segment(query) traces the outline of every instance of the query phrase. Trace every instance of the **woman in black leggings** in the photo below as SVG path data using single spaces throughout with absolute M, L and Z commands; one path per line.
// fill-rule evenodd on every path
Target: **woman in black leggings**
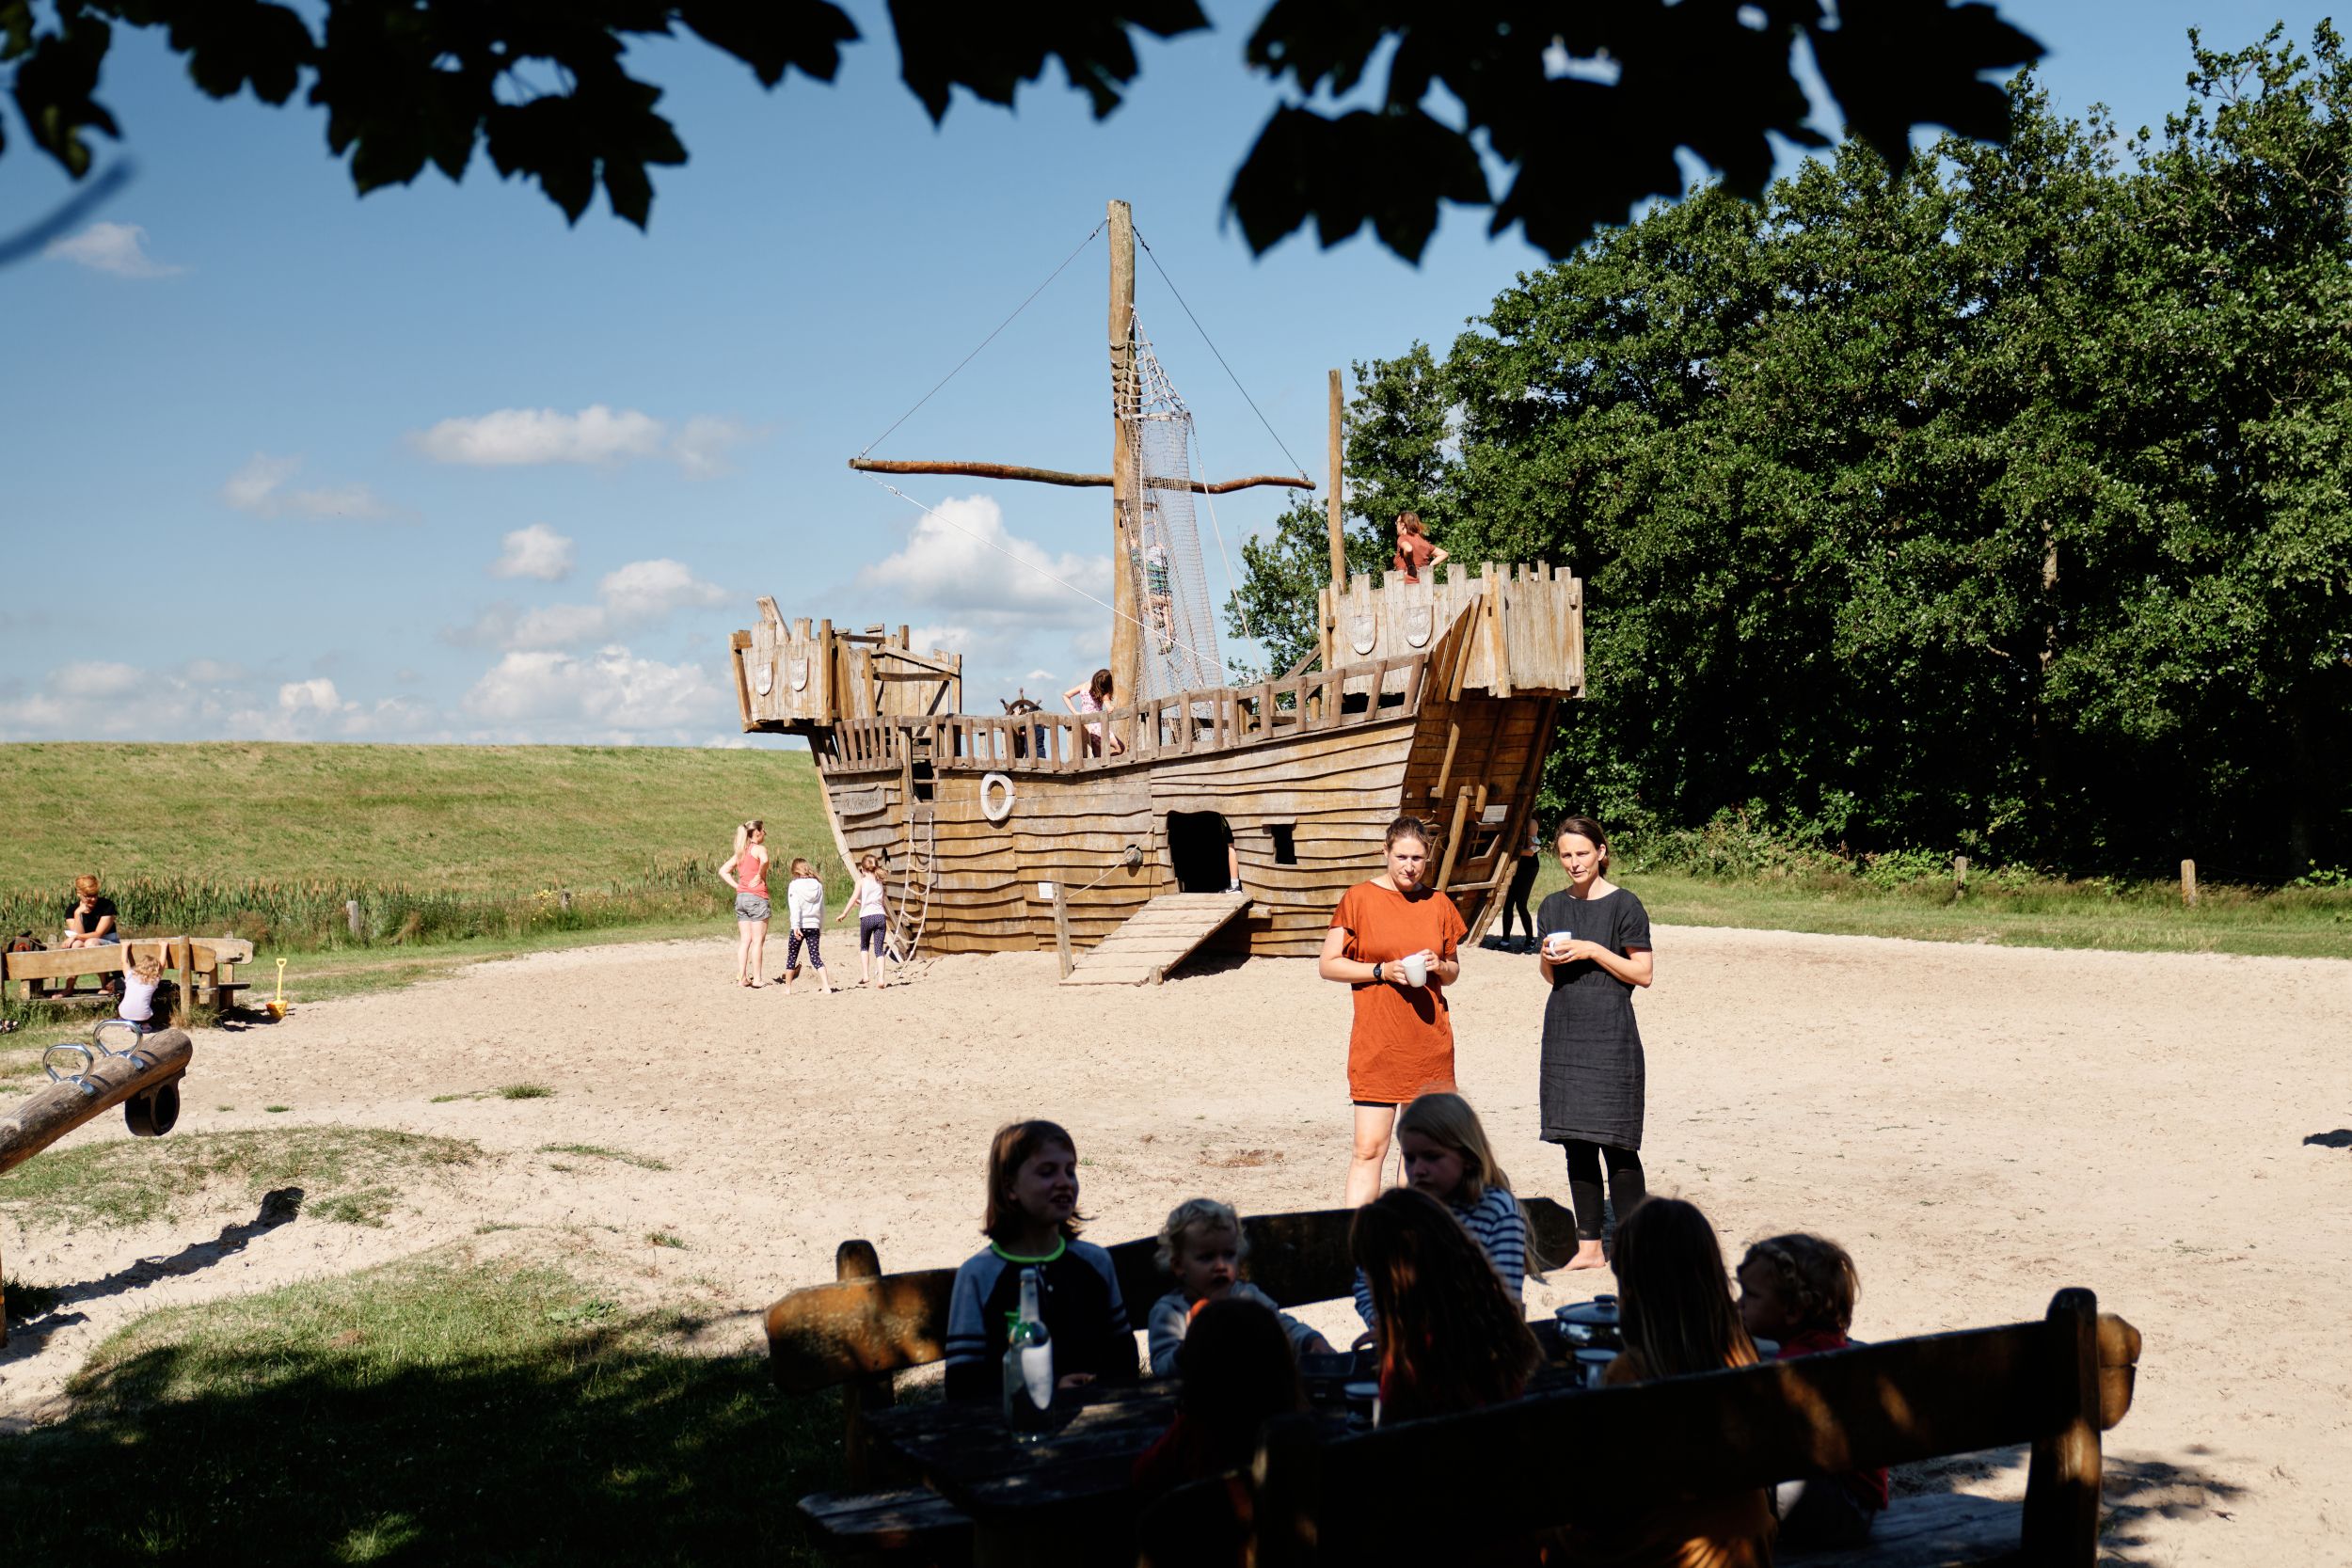
M 1599 825 L 1587 817 L 1564 818 L 1553 840 L 1570 885 L 1546 898 L 1538 913 L 1542 977 L 1549 989 L 1543 1025 L 1540 1096 L 1543 1138 L 1565 1145 L 1567 1171 L 1579 1238 L 1578 1254 L 1565 1265 L 1568 1270 L 1605 1267 L 1602 1172 L 1620 1225 L 1646 1195 L 1639 1155 L 1645 1102 L 1645 1059 L 1631 1002 L 1632 990 L 1651 985 L 1654 968 L 1648 915 L 1634 895 L 1606 880 L 1608 843 Z
M 1540 829 L 1532 816 L 1525 829 L 1525 839 L 1517 857 L 1513 876 L 1506 891 L 1502 918 L 1501 944 L 1504 950 L 1524 953 L 1534 950 L 1538 933 L 1527 901 L 1540 868 L 1541 841 Z M 1512 934 L 1515 915 L 1523 934 L 1524 945 L 1514 947 Z

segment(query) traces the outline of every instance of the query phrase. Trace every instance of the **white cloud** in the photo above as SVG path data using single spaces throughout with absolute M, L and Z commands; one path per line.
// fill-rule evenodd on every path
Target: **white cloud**
M 670 738 L 685 742 L 730 715 L 711 674 L 698 664 L 673 665 L 633 656 L 626 646 L 610 645 L 588 657 L 549 650 L 514 650 L 480 677 L 462 703 L 463 710 L 474 719 L 547 738 L 608 739 Z
M 391 516 L 394 513 L 362 483 L 286 492 L 284 485 L 299 469 L 302 459 L 258 452 L 222 485 L 221 499 L 235 509 L 264 519 L 291 515 L 318 519 L 342 518 L 370 521 Z
M 324 677 L 315 677 L 306 681 L 283 684 L 278 688 L 278 705 L 282 714 L 296 715 L 310 712 L 328 714 L 343 711 L 347 706 L 356 709 L 357 705 L 346 705 L 341 698 L 333 682 Z
M 670 443 L 669 453 L 690 480 L 715 477 L 731 471 L 723 459 L 728 451 L 757 438 L 760 433 L 731 420 L 716 416 L 701 415 L 691 417 Z
M 687 565 L 674 560 L 658 559 L 627 563 L 600 579 L 596 604 L 556 604 L 524 610 L 503 600 L 485 608 L 470 626 L 444 630 L 442 640 L 460 646 L 485 646 L 527 650 L 582 646 L 658 627 L 681 610 L 716 608 L 734 600 L 729 591 L 696 577 Z
M 998 503 L 986 495 L 946 500 L 917 520 L 904 548 L 858 573 L 858 586 L 936 610 L 949 610 L 977 626 L 1002 627 L 1091 624 L 1107 613 L 1075 589 L 1107 603 L 1113 591 L 1108 555 L 1055 554 L 1007 531 Z
M 54 691 L 62 698 L 102 700 L 128 697 L 137 690 L 147 678 L 144 672 L 133 666 L 117 662 L 87 661 L 69 664 L 52 673 L 50 683 Z
M 119 277 L 137 278 L 154 278 L 177 275 L 186 270 L 182 266 L 160 261 L 146 251 L 147 231 L 139 225 L 100 221 L 71 236 L 53 242 L 43 250 L 46 257 L 73 262 Z
M 566 578 L 574 566 L 574 541 L 541 522 L 504 534 L 502 555 L 489 567 L 490 576 L 506 578 L 524 578 L 551 582 Z
M 678 428 L 641 411 L 596 404 L 572 414 L 550 408 L 509 408 L 476 417 L 446 419 L 409 437 L 416 449 L 436 462 L 481 467 L 531 466 L 564 463 L 608 467 L 637 459 L 665 457 L 675 463 L 689 479 L 704 479 L 725 472 L 724 453 L 757 437 L 763 433 L 728 418 L 707 414 L 691 416 Z

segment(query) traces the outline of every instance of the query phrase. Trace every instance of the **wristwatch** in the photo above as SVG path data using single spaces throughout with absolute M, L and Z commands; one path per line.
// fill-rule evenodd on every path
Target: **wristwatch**
M 1382 961 L 1375 961 L 1373 967 L 1373 974 L 1372 978 L 1375 983 L 1382 983 L 1384 965 Z

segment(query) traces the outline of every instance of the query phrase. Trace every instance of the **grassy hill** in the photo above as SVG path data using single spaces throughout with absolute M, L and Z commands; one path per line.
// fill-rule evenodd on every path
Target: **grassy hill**
M 730 851 L 734 824 L 755 815 L 768 820 L 771 852 L 831 861 L 834 849 L 811 761 L 805 751 L 562 747 L 40 743 L 0 745 L 0 799 L 11 802 L 9 832 L 0 837 L 0 895 L 53 890 L 61 910 L 74 876 L 92 870 L 111 883 L 135 877 L 192 879 L 214 882 L 331 880 L 402 885 L 421 892 L 508 892 L 611 884 L 691 860 L 714 867 Z

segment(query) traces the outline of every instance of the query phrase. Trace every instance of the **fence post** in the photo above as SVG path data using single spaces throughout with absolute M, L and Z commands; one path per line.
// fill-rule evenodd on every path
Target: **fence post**
M 1954 857 L 1953 865 L 1954 881 L 1956 890 L 1964 891 L 1969 863 L 1968 858 L 1963 855 Z
M 2198 902 L 2198 895 L 2195 862 L 2191 859 L 2184 859 L 2181 863 L 2180 872 L 2182 895 L 2185 907 L 2194 907 Z
M 572 909 L 573 899 L 572 892 L 567 888 L 560 891 L 559 896 L 560 908 L 567 913 Z
M 1052 885 L 1052 904 L 1060 977 L 1067 980 L 1073 967 L 1072 942 L 1065 894 L 1062 884 L 1057 880 Z
M 357 899 L 346 900 L 346 918 L 349 934 L 355 938 L 361 937 L 363 929 L 363 922 L 360 904 Z

